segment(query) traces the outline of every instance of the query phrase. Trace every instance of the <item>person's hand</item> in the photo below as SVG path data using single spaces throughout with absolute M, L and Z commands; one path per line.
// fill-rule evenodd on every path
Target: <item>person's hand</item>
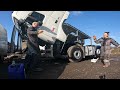
M 38 34 L 43 33 L 43 30 L 38 30 Z
M 95 41 L 97 39 L 95 35 L 94 34 L 93 38 Z

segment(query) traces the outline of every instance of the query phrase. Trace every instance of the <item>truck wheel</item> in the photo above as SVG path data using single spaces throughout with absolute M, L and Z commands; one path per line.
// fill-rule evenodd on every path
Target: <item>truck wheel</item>
M 67 51 L 70 63 L 71 62 L 78 62 L 82 60 L 83 58 L 83 53 L 82 49 L 78 46 L 74 45 L 76 46 L 73 46 L 69 47 L 68 51 Z
M 100 49 L 96 49 L 95 54 L 96 57 L 98 58 L 100 56 L 101 50 Z

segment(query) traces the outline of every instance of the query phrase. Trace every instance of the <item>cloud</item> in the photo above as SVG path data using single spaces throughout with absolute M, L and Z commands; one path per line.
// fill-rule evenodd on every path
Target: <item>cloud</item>
M 83 13 L 84 12 L 78 11 L 72 11 L 72 13 L 71 11 L 72 15 L 78 16 L 79 15 Z

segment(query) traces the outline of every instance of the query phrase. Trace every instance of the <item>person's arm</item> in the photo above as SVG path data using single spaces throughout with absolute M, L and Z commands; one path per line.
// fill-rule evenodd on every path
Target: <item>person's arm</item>
M 30 34 L 38 34 L 38 31 L 32 31 L 32 28 L 28 28 L 27 33 Z
M 117 47 L 120 47 L 120 44 L 113 39 L 111 37 L 111 43 Z
M 94 39 L 94 42 L 97 44 L 101 43 L 103 40 L 101 37 L 100 39 L 96 40 L 98 39 Z

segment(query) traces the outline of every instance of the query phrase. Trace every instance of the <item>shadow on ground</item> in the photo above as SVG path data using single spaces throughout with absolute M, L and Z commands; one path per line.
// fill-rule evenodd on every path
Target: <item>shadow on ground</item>
M 25 75 L 27 76 L 27 79 L 58 79 L 58 78 L 63 72 L 65 68 L 68 63 L 67 61 L 61 60 L 57 60 L 48 59 L 44 60 L 40 61 L 41 62 L 37 65 L 41 68 L 43 68 L 43 71 L 39 72 L 33 72 L 30 74 Z
M 26 79 L 57 79 L 63 72 L 65 68 L 68 63 L 67 61 L 61 60 L 45 59 L 47 60 L 44 59 L 40 61 L 39 60 L 38 67 L 43 68 L 43 71 L 39 72 L 34 72 L 27 74 L 26 75 Z M 0 79 L 8 79 L 8 65 L 12 64 L 10 63 L 3 63 L 5 64 L 1 63 L 0 66 Z M 22 60 L 16 60 L 17 64 L 19 62 L 20 63 L 24 61 Z
M 8 64 L 0 64 L 0 79 L 8 79 L 8 71 L 7 73 L 8 69 Z

